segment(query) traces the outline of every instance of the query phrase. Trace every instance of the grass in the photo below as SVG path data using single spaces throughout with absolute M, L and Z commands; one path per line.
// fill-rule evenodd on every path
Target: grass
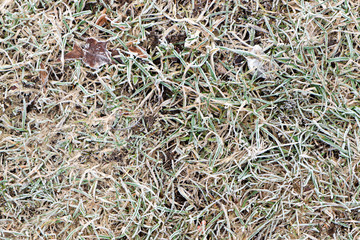
M 359 97 L 359 2 L 354 0 L 334 1 L 270 1 L 266 0 L 248 1 L 202 1 L 180 0 L 173 1 L 55 0 L 1 0 L 0 8 L 0 239 L 356 239 L 360 238 L 359 201 L 360 102 Z M 88 68 L 81 60 L 64 61 L 64 56 L 76 43 L 83 45 L 89 36 L 108 43 L 108 50 L 117 49 L 116 61 L 97 70 Z M 257 78 L 246 62 L 254 57 L 267 66 L 266 78 Z M 135 54 L 129 44 L 145 50 L 147 58 Z M 259 57 L 251 51 L 258 44 L 266 53 Z M 103 13 L 110 19 L 102 26 L 95 24 Z

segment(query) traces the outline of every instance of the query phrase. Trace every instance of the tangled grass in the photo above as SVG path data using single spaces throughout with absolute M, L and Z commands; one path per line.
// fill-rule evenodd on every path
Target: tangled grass
M 359 73 L 359 2 L 354 0 L 333 1 L 233 0 L 116 1 L 112 0 L 0 0 L 0 239 L 356 239 L 360 238 L 359 171 L 360 130 Z M 80 60 L 67 61 L 64 57 L 76 44 L 84 44 L 89 37 L 108 42 L 108 48 L 117 51 L 112 63 L 95 70 L 88 67 Z M 255 44 L 264 50 L 268 74 L 261 79 L 247 66 Z M 144 58 L 131 51 L 130 45 L 144 52 Z M 96 25 L 103 13 L 109 20 Z

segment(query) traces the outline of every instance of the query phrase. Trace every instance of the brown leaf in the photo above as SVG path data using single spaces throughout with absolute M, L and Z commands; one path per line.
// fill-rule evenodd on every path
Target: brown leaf
M 137 56 L 141 58 L 147 58 L 147 56 L 148 55 L 144 54 L 145 50 L 143 50 L 139 47 L 131 44 L 131 45 L 128 46 L 129 51 Z
M 81 59 L 83 56 L 84 55 L 83 51 L 80 46 L 75 43 L 74 42 L 73 50 L 69 52 L 66 55 L 65 53 L 64 59 L 66 60 L 77 59 Z
M 46 84 L 48 80 L 48 73 L 46 68 L 44 64 L 42 63 L 40 63 L 41 70 L 39 72 L 39 77 L 41 81 L 42 86 L 45 88 L 46 88 Z
M 88 38 L 83 51 L 84 53 L 82 58 L 84 63 L 88 66 L 94 69 L 97 69 L 102 66 L 111 62 L 110 56 L 111 56 L 110 52 L 106 49 L 107 41 L 97 41 L 97 40 L 93 38 Z
M 104 14 L 100 16 L 96 22 L 96 25 L 103 26 L 110 21 L 109 20 L 109 19 L 106 14 Z

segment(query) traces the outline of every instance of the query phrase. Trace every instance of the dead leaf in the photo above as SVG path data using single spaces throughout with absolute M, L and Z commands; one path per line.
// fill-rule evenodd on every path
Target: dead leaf
M 108 15 L 104 14 L 100 16 L 96 22 L 96 25 L 103 26 L 109 22 L 111 20 L 106 16 Z
M 119 28 L 121 30 L 126 30 L 126 27 L 121 25 L 124 23 L 122 23 L 115 19 L 115 20 L 110 19 L 106 14 L 107 9 L 105 9 L 100 13 L 102 13 L 98 19 L 97 18 L 96 25 L 101 26 L 103 26 L 110 22 L 111 26 Z
M 141 58 L 147 58 L 147 55 L 143 53 L 146 51 L 144 49 L 143 51 L 140 47 L 130 44 L 128 47 L 129 51 L 133 54 Z
M 66 55 L 65 53 L 64 59 L 66 60 L 77 59 L 81 59 L 83 56 L 84 55 L 83 51 L 80 46 L 75 43 L 74 42 L 73 50 L 69 52 Z
M 42 87 L 46 90 L 46 85 L 48 81 L 48 72 L 44 64 L 42 63 L 40 63 L 41 70 L 39 72 L 39 76 L 41 83 Z
M 85 64 L 91 68 L 96 69 L 106 64 L 111 63 L 111 61 L 110 56 L 111 56 L 110 52 L 106 49 L 107 41 L 97 41 L 97 40 L 93 38 L 88 38 L 87 41 L 83 50 L 84 54 L 82 59 Z
M 106 49 L 107 41 L 97 41 L 96 39 L 92 38 L 88 38 L 85 45 L 83 49 L 78 45 L 75 43 L 72 51 L 68 52 L 64 57 L 65 60 L 78 59 L 82 59 L 86 66 L 91 67 L 89 68 L 97 69 L 102 66 L 106 64 L 111 63 L 111 58 L 110 60 L 111 53 Z M 58 61 L 60 60 L 59 58 Z

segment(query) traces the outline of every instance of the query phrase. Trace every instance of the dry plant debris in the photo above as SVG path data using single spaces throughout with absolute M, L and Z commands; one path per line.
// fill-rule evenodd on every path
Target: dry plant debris
M 109 19 L 106 14 L 104 14 L 100 16 L 96 22 L 96 25 L 103 26 L 110 21 L 109 20 Z
M 44 64 L 45 63 L 41 63 L 40 66 L 41 70 L 39 72 L 39 76 L 41 83 L 41 85 L 44 86 L 42 87 L 46 89 L 46 85 L 48 81 L 48 74 L 49 76 L 47 69 Z
M 130 44 L 128 47 L 129 51 L 133 54 L 141 58 L 147 58 L 146 54 L 144 53 L 144 49 L 143 51 L 140 47 Z
M 65 54 L 64 57 L 65 60 L 82 59 L 84 56 L 84 52 L 83 50 L 78 44 L 74 43 L 73 50 Z
M 111 55 L 107 48 L 106 49 L 107 41 L 97 41 L 97 40 L 93 38 L 89 38 L 86 42 L 83 52 L 84 52 L 83 58 L 82 58 L 84 63 L 88 66 L 94 69 L 97 69 L 102 66 L 111 62 L 110 55 Z
M 0 239 L 313 239 L 360 239 L 359 189 L 360 183 L 360 76 L 359 1 L 231 0 L 178 0 L 174 1 L 146 0 L 77 0 L 0 0 Z M 53 61 L 64 54 L 65 62 Z
M 68 52 L 64 57 L 65 60 L 80 59 L 84 62 L 85 65 L 93 69 L 98 69 L 103 65 L 111 63 L 111 57 L 110 59 L 111 54 L 107 49 L 106 44 L 107 46 L 107 41 L 99 41 L 93 38 L 88 38 L 83 49 L 78 45 L 75 43 L 72 51 Z

